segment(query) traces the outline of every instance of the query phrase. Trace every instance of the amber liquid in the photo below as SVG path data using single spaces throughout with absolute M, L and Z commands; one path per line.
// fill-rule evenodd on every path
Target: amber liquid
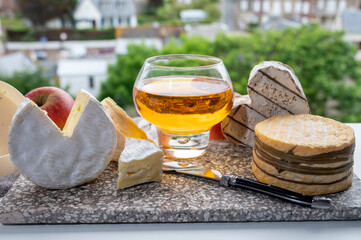
M 189 135 L 208 131 L 214 125 L 223 120 L 232 108 L 233 100 L 232 88 L 228 83 L 222 80 L 211 78 L 189 76 L 171 76 L 167 77 L 149 79 L 142 84 L 139 88 L 135 87 L 133 94 L 137 109 L 141 116 L 158 127 L 161 131 L 174 134 L 185 134 Z

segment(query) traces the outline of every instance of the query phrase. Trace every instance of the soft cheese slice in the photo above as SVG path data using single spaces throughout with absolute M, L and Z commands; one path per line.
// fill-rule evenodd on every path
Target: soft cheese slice
M 9 131 L 8 142 L 9 150 L 12 161 L 16 167 L 27 179 L 40 186 L 52 189 L 63 189 L 73 187 L 94 179 L 105 169 L 109 162 L 116 143 L 116 132 L 110 117 L 105 109 L 97 99 L 84 90 L 80 90 L 75 101 L 74 105 L 62 132 L 48 116 L 45 111 L 41 110 L 36 104 L 29 99 L 25 99 L 18 108 L 15 114 Z
M 118 166 L 119 173 L 118 184 L 118 189 L 122 189 L 146 182 L 157 181 L 161 181 L 162 177 L 162 172 L 163 154 L 162 150 L 153 143 L 147 140 L 141 139 L 130 138 L 126 138 L 124 151 L 120 155 Z
M 149 140 L 145 132 L 140 128 L 138 126 L 134 120 L 128 116 L 126 112 L 115 103 L 112 99 L 108 97 L 101 102 L 109 114 L 117 131 L 117 146 L 112 156 L 112 160 L 118 161 L 120 155 L 124 148 L 125 137 L 128 137 L 141 139 L 145 139 Z
M 8 175 L 16 171 L 16 169 L 11 162 L 8 149 L 7 140 L 9 128 L 11 124 L 12 118 L 16 111 L 18 107 L 24 100 L 24 96 L 16 89 L 10 85 L 0 80 L 0 177 Z

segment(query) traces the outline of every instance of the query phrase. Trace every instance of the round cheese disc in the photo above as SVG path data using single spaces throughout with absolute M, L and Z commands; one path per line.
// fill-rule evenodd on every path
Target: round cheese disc
M 347 188 L 352 184 L 353 174 L 352 170 L 354 145 L 355 139 L 353 129 L 346 125 L 331 119 L 308 114 L 302 114 L 298 115 L 287 115 L 272 117 L 257 124 L 255 128 L 255 146 L 253 150 L 252 170 L 257 179 L 262 182 L 307 195 L 316 195 L 327 194 L 341 191 Z
M 354 132 L 352 128 L 342 123 L 331 119 L 309 114 L 301 114 L 297 115 L 284 115 L 272 117 L 257 124 L 255 128 L 255 134 L 261 142 L 271 147 L 280 151 L 287 152 L 291 150 L 294 155 L 301 156 L 310 156 L 335 151 L 343 149 L 355 142 Z
M 8 140 L 9 150 L 12 161 L 17 168 L 27 179 L 36 184 L 43 187 L 53 189 L 64 189 L 76 186 L 97 178 L 106 167 L 111 159 L 112 153 L 116 145 L 116 132 L 110 117 L 101 103 L 88 93 L 81 90 L 78 94 L 73 107 L 66 124 L 62 132 L 51 119 L 47 116 L 46 112 L 42 110 L 33 102 L 29 99 L 25 99 L 16 112 L 12 123 L 10 127 Z

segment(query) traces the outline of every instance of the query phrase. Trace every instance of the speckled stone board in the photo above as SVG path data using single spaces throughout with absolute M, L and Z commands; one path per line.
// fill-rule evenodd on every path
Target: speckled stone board
M 149 183 L 122 190 L 116 190 L 117 170 L 117 163 L 111 163 L 108 168 L 97 180 L 78 187 L 66 190 L 48 190 L 37 186 L 25 179 L 21 176 L 0 203 L 0 222 L 4 224 L 59 224 L 82 223 L 156 223 L 179 222 L 232 222 L 255 221 L 308 221 L 331 220 L 361 220 L 361 181 L 355 176 L 352 187 L 345 191 L 340 193 L 329 195 L 333 201 L 332 209 L 323 210 L 307 208 L 264 195 L 241 189 L 228 189 L 211 180 L 173 173 L 165 173 L 161 183 Z M 236 146 L 226 141 L 211 141 L 207 154 L 202 157 L 191 162 L 254 179 L 250 169 L 251 155 L 251 149 Z

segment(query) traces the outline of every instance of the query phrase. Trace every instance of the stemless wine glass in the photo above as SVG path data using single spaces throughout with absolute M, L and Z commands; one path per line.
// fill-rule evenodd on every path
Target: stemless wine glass
M 139 114 L 145 119 L 156 126 L 158 130 L 158 142 L 167 157 L 178 158 L 193 158 L 204 154 L 208 145 L 210 129 L 216 124 L 223 120 L 231 110 L 233 103 L 233 93 L 231 80 L 225 67 L 221 59 L 214 57 L 202 55 L 176 54 L 151 57 L 146 60 L 136 80 L 133 92 L 133 97 L 135 105 Z

